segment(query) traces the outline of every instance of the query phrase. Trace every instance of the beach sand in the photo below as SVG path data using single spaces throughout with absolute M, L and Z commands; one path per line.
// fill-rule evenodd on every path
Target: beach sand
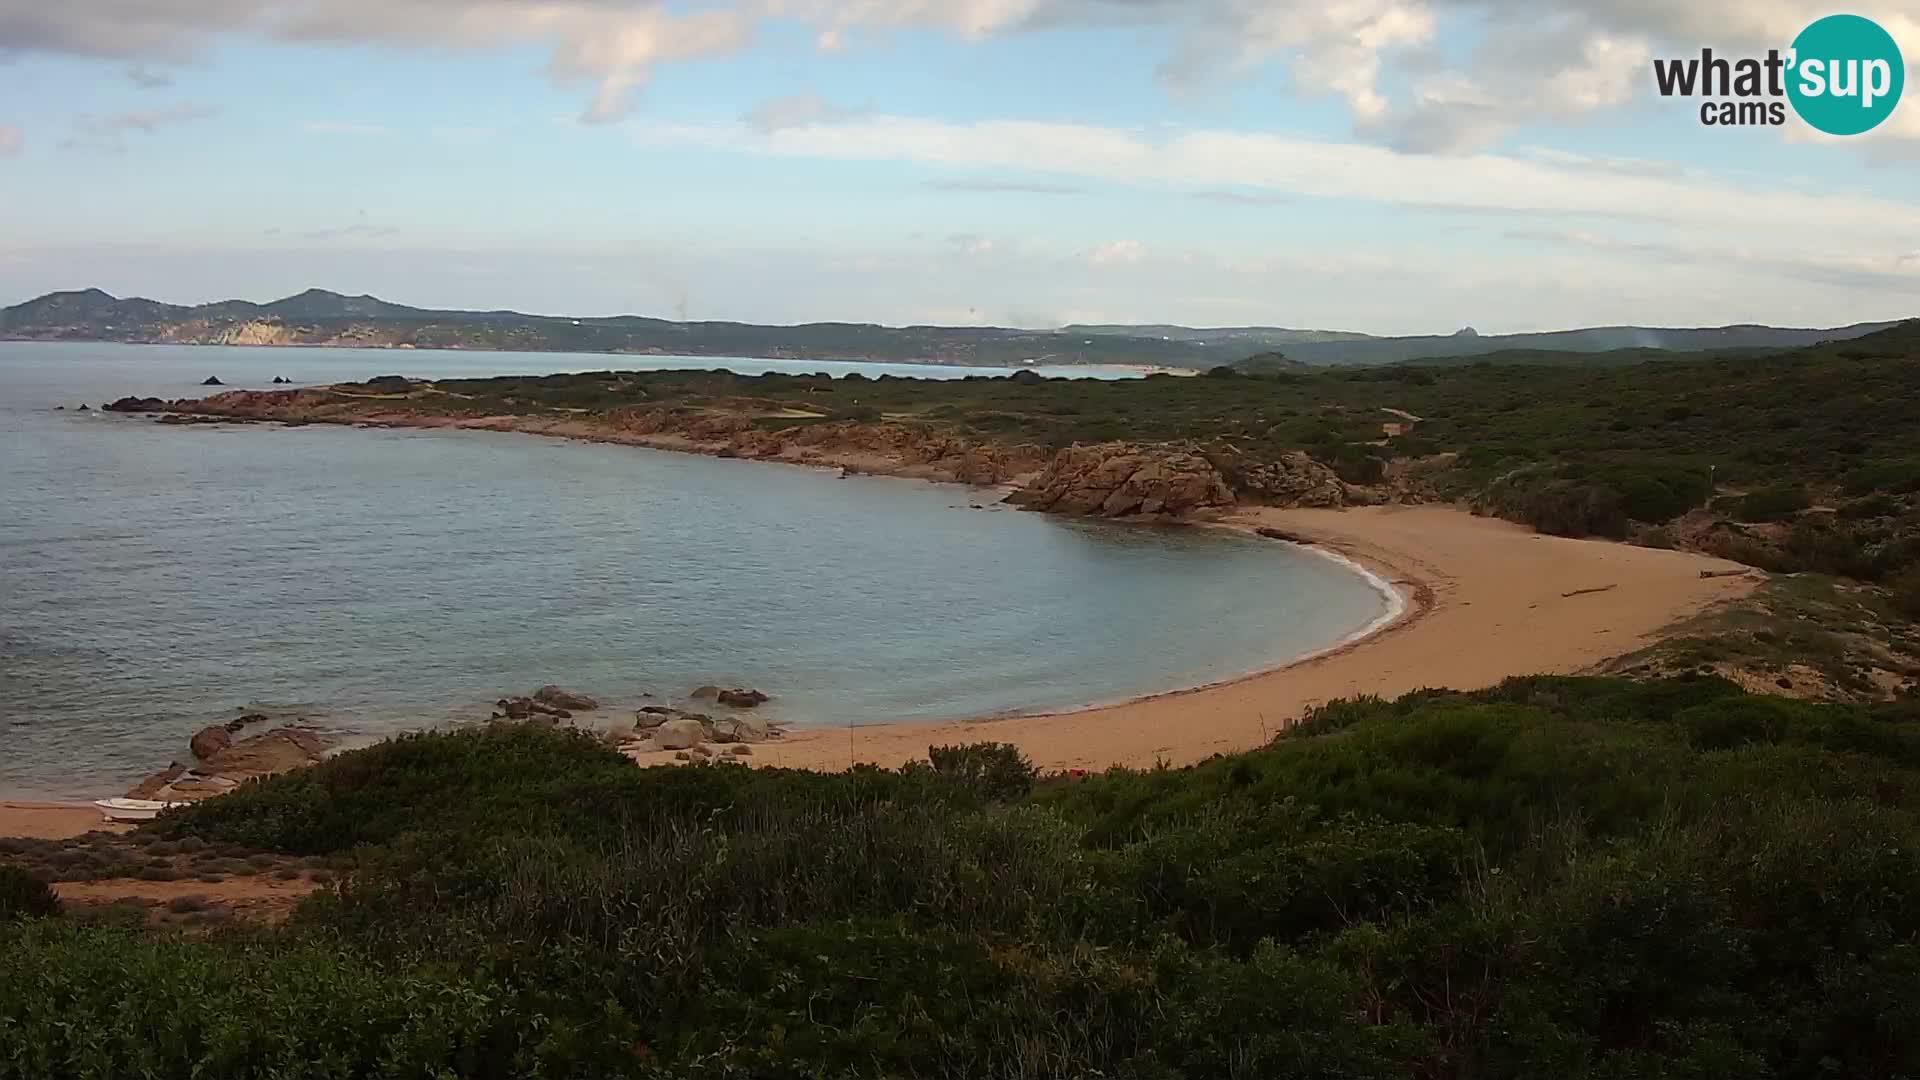
M 1407 607 L 1400 620 L 1367 638 L 1291 666 L 1220 684 L 1070 712 L 980 721 L 797 730 L 781 742 L 754 746 L 753 763 L 827 770 L 866 762 L 890 766 L 925 757 L 929 746 L 984 741 L 1014 742 L 1042 769 L 1177 765 L 1261 745 L 1313 705 L 1363 694 L 1391 697 L 1422 688 L 1478 689 L 1518 674 L 1578 672 L 1649 644 L 1666 627 L 1717 603 L 1737 598 L 1754 588 L 1760 576 L 1702 579 L 1701 570 L 1738 570 L 1733 562 L 1686 553 L 1540 535 L 1522 526 L 1439 505 L 1328 510 L 1261 508 L 1242 511 L 1228 522 L 1239 528 L 1273 527 L 1359 562 L 1403 591 Z M 1141 611 L 1140 633 L 1155 633 L 1151 611 Z
M 99 808 L 88 805 L 17 800 L 0 800 L 0 837 L 48 839 L 65 839 L 96 830 L 127 831 L 131 826 L 106 823 Z
M 1522 526 L 1439 505 L 1328 510 L 1258 508 L 1242 511 L 1223 524 L 1237 529 L 1276 528 L 1361 564 L 1399 589 L 1406 603 L 1400 619 L 1369 637 L 1292 665 L 1228 682 L 1069 712 L 973 721 L 796 730 L 783 740 L 752 747 L 753 765 L 841 770 L 859 762 L 893 766 L 925 757 L 929 746 L 984 741 L 1013 742 L 1044 769 L 1181 764 L 1260 745 L 1317 703 L 1364 694 L 1391 697 L 1422 688 L 1474 689 L 1520 674 L 1578 672 L 1646 645 L 1677 621 L 1752 590 L 1760 576 L 1701 579 L 1701 570 L 1739 570 L 1738 564 L 1694 554 L 1540 535 Z M 97 810 L 40 803 L 0 802 L 0 836 L 65 837 L 101 827 Z M 1156 634 L 1152 611 L 1139 612 L 1140 634 Z M 672 754 L 634 754 L 644 764 L 671 762 Z

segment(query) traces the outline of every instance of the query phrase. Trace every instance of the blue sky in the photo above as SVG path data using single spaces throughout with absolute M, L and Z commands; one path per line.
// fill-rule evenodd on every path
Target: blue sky
M 1676 11 L 1631 0 L 1339 0 L 779 0 L 665 6 L 600 0 L 178 0 L 157 7 L 123 0 L 0 0 L 0 303 L 87 285 L 179 302 L 274 298 L 312 285 L 424 305 L 771 321 L 1262 324 L 1391 332 L 1507 331 L 1598 324 L 1835 323 L 1920 315 L 1920 101 L 1907 103 L 1877 132 L 1850 140 L 1818 139 L 1802 127 L 1706 129 L 1694 104 L 1653 95 L 1650 58 L 1779 47 L 1826 9 L 1775 0 L 1699 0 Z M 1920 0 L 1861 6 L 1913 51 L 1920 32 Z

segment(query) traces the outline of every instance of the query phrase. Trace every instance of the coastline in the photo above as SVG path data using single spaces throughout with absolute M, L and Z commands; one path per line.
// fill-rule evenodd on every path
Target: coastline
M 867 763 L 890 766 L 924 758 L 929 746 L 978 741 L 1013 741 L 1044 770 L 1183 764 L 1260 745 L 1313 707 L 1330 699 L 1368 694 L 1388 697 L 1423 688 L 1475 689 L 1516 674 L 1572 674 L 1643 647 L 1673 624 L 1753 589 L 1754 577 L 1702 578 L 1699 571 L 1746 569 L 1726 560 L 1602 541 L 1561 539 L 1450 506 L 1414 505 L 1318 509 L 1243 507 L 1220 520 L 1193 524 L 1296 543 L 1359 574 L 1388 598 L 1388 610 L 1337 643 L 1274 666 L 1206 684 L 1057 710 L 948 721 L 887 723 L 853 728 L 797 728 L 783 740 L 755 747 L 754 765 L 832 770 Z M 728 443 L 660 432 L 638 432 L 575 419 L 512 416 L 454 417 L 378 412 L 353 416 L 303 416 L 291 422 L 500 431 L 966 484 L 940 463 L 903 461 L 869 449 L 805 447 L 789 452 L 751 456 L 729 452 Z M 99 825 L 92 806 L 0 800 L 0 836 L 69 836 Z M 673 755 L 632 753 L 643 764 L 669 763 Z M 286 422 L 279 416 L 221 417 L 238 422 Z M 1006 483 L 976 483 L 973 488 L 1007 490 Z
M 833 770 L 859 764 L 893 766 L 924 757 L 929 746 L 978 741 L 1012 742 L 1044 769 L 1178 766 L 1263 744 L 1310 709 L 1332 699 L 1365 695 L 1391 697 L 1426 688 L 1477 690 L 1518 674 L 1575 674 L 1647 645 L 1672 625 L 1706 608 L 1742 597 L 1758 583 L 1753 576 L 1700 578 L 1700 571 L 1746 569 L 1735 563 L 1689 553 L 1547 536 L 1502 520 L 1478 517 L 1456 507 L 1427 505 L 1319 510 L 1260 507 L 1240 511 L 1223 524 L 1242 529 L 1278 528 L 1353 561 L 1402 591 L 1407 601 L 1399 616 L 1370 634 L 1244 677 L 1074 710 L 932 724 L 889 724 L 855 728 L 794 730 L 785 740 L 755 748 L 755 764 Z
M 859 764 L 894 766 L 925 758 L 929 746 L 985 741 L 1014 742 L 1043 770 L 1176 766 L 1261 745 L 1313 707 L 1336 698 L 1370 695 L 1392 697 L 1423 688 L 1478 689 L 1514 675 L 1576 673 L 1642 647 L 1676 622 L 1745 594 L 1758 584 L 1754 576 L 1700 578 L 1700 570 L 1745 569 L 1737 564 L 1689 553 L 1546 536 L 1510 522 L 1480 517 L 1453 506 L 1415 505 L 1325 510 L 1251 506 L 1211 525 L 1244 532 L 1278 528 L 1324 556 L 1346 561 L 1399 596 L 1399 606 L 1332 647 L 1236 678 L 1066 710 L 930 723 L 893 723 L 851 728 L 796 728 L 782 740 L 755 745 L 753 765 L 838 771 Z M 0 836 L 71 837 L 102 826 L 98 812 L 90 806 L 21 799 L 0 801 Z M 672 753 L 629 753 L 640 764 L 670 764 Z

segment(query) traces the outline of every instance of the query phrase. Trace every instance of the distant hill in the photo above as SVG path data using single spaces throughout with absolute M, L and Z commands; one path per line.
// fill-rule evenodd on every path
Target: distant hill
M 1088 326 L 1069 328 L 1080 333 L 1114 333 L 1245 348 L 1250 351 L 1281 350 L 1290 359 L 1313 365 L 1386 364 L 1410 361 L 1433 362 L 1451 358 L 1524 350 L 1541 353 L 1585 354 L 1632 350 L 1684 352 L 1737 349 L 1763 350 L 1805 347 L 1825 341 L 1850 339 L 1898 325 L 1896 321 L 1851 324 L 1836 328 L 1781 328 L 1751 324 L 1708 328 L 1664 328 L 1617 326 L 1506 335 L 1482 335 L 1468 327 L 1451 335 L 1388 337 L 1260 327 L 1201 329 L 1147 325 Z
M 1195 328 L 1160 324 L 1076 324 L 1056 329 L 882 325 L 832 322 L 779 326 L 723 321 L 684 322 L 629 315 L 593 318 L 535 315 L 518 312 L 425 309 L 316 289 L 264 304 L 239 300 L 184 306 L 89 289 L 53 293 L 0 310 L 0 338 L 205 344 L 394 347 L 929 362 L 947 364 L 1139 364 L 1208 369 L 1261 353 L 1282 352 L 1287 360 L 1312 365 L 1427 363 L 1517 350 L 1577 356 L 1628 350 L 1688 351 L 1791 348 L 1861 336 L 1894 324 L 1866 323 L 1831 329 L 1800 329 L 1753 326 L 1671 329 L 1623 326 L 1511 335 L 1480 335 L 1469 328 L 1447 336 L 1378 337 L 1352 332 L 1262 327 Z
M 263 305 L 237 299 L 186 307 L 140 298 L 119 299 L 99 289 L 52 293 L 0 311 L 0 338 L 204 344 L 387 347 L 928 362 L 943 364 L 1126 364 L 1201 367 L 1219 355 L 1201 345 L 1125 335 L 1071 334 L 1056 330 L 826 323 L 774 326 L 732 322 L 678 322 L 638 316 L 576 318 L 497 311 L 431 310 L 315 289 Z

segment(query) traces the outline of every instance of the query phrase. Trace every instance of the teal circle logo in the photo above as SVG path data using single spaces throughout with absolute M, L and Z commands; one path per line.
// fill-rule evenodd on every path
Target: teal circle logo
M 1904 89 L 1904 61 L 1898 44 L 1889 33 L 1872 20 L 1854 15 L 1831 15 L 1810 24 L 1793 41 L 1787 92 L 1795 111 L 1811 126 L 1830 135 L 1847 136 L 1860 134 L 1875 128 L 1892 114 Z

